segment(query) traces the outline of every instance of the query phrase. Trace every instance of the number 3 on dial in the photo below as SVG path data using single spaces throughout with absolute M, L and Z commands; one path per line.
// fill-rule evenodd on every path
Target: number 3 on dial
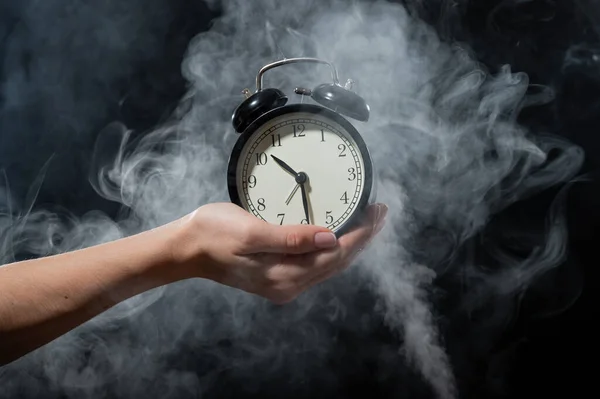
M 233 150 L 228 170 L 229 191 L 233 202 L 241 206 L 257 217 L 274 224 L 315 224 L 330 228 L 339 235 L 350 229 L 369 202 L 373 184 L 371 159 L 361 136 L 351 124 L 338 114 L 319 106 L 307 104 L 293 104 L 276 109 L 262 116 L 243 133 Z

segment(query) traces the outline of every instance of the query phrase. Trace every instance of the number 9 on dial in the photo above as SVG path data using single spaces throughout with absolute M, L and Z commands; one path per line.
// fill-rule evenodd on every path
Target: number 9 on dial
M 228 167 L 228 190 L 232 202 L 242 207 L 255 216 L 270 223 L 282 225 L 301 224 L 313 224 L 329 228 L 339 236 L 345 233 L 358 222 L 374 195 L 372 162 L 367 147 L 358 131 L 342 114 L 361 120 L 368 119 L 368 107 L 361 98 L 337 83 L 337 73 L 331 64 L 335 83 L 322 85 L 313 90 L 296 89 L 297 94 L 308 95 L 319 104 L 297 104 L 285 105 L 288 99 L 280 90 L 257 88 L 257 92 L 240 105 L 232 117 L 234 126 L 241 134 L 232 151 Z M 283 60 L 267 66 L 262 69 L 257 82 L 261 82 L 262 73 L 275 66 L 302 61 L 326 63 L 320 60 L 300 58 Z

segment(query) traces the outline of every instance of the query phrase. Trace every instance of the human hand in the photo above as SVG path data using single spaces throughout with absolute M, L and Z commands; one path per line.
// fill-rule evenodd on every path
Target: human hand
M 187 277 L 198 277 L 205 278 L 258 295 L 280 304 L 290 302 L 307 289 L 329 278 L 348 267 L 358 254 L 383 227 L 387 208 L 384 204 L 370 205 L 363 223 L 338 239 L 327 228 L 311 225 L 297 225 L 281 226 L 268 223 L 257 218 L 236 205 L 229 203 L 217 203 L 203 206 L 181 220 L 172 245 L 172 252 L 175 263 L 183 268 Z

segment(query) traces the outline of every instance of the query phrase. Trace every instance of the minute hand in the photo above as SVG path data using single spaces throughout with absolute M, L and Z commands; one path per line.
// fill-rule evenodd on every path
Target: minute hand
M 273 155 L 270 156 L 275 160 L 275 162 L 279 165 L 284 169 L 295 176 L 296 176 L 299 174 L 295 171 L 288 165 L 280 159 L 276 157 Z
M 310 223 L 307 196 L 305 185 L 305 183 L 300 184 L 300 185 L 302 197 L 302 201 L 307 223 Z

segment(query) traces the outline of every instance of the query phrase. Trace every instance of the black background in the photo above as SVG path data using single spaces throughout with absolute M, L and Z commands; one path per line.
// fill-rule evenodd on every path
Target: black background
M 585 149 L 586 159 L 582 174 L 587 174 L 588 181 L 573 186 L 569 194 L 568 211 L 570 242 L 569 264 L 582 272 L 584 289 L 576 302 L 564 312 L 548 317 L 535 317 L 534 307 L 525 307 L 491 352 L 464 360 L 473 363 L 458 374 L 463 397 L 579 397 L 595 391 L 598 329 L 594 325 L 598 297 L 595 291 L 598 241 L 600 192 L 597 175 L 600 164 L 600 143 L 598 128 L 600 120 L 600 62 L 595 57 L 600 55 L 599 35 L 600 25 L 590 1 L 432 1 L 412 2 L 415 12 L 437 28 L 443 38 L 466 42 L 475 52 L 478 59 L 493 70 L 503 64 L 510 64 L 514 70 L 526 72 L 533 83 L 551 85 L 557 92 L 557 98 L 551 104 L 524 112 L 520 119 L 522 123 L 566 137 Z M 97 208 L 116 216 L 117 206 L 98 197 L 87 183 L 87 169 L 96 133 L 108 123 L 120 119 L 139 134 L 157 124 L 182 97 L 186 84 L 179 70 L 190 38 L 209 27 L 212 12 L 201 1 L 153 0 L 148 2 L 133 1 L 126 7 L 155 8 L 156 12 L 140 12 L 141 25 L 149 34 L 132 35 L 129 52 L 122 53 L 122 61 L 110 55 L 113 66 L 107 70 L 90 68 L 65 83 L 77 93 L 77 101 L 62 111 L 69 116 L 71 129 L 64 129 L 65 122 L 46 110 L 50 101 L 40 82 L 31 81 L 31 94 L 26 101 L 0 115 L 0 169 L 4 170 L 17 197 L 22 198 L 42 166 L 52 154 L 56 156 L 38 199 L 38 205 L 60 205 L 78 214 Z M 23 23 L 22 13 L 33 2 L 0 0 L 0 102 L 9 101 L 10 91 L 5 72 L 7 46 L 24 46 L 23 57 L 18 61 L 26 80 L 34 75 L 36 62 L 41 50 L 36 41 L 11 42 L 11 33 L 15 26 Z M 339 397 L 390 397 L 392 391 L 398 393 L 392 376 L 381 376 L 367 363 L 342 376 L 347 379 L 347 389 Z M 553 190 L 511 207 L 496 218 L 517 223 L 531 223 L 543 217 L 556 190 Z M 228 386 L 227 376 L 223 376 L 222 392 L 215 392 L 215 397 L 290 397 L 300 393 L 287 392 L 285 382 L 276 380 L 267 392 L 247 394 L 241 387 Z M 52 57 L 64 63 L 86 49 L 66 46 L 64 51 Z M 39 17 L 47 29 L 59 29 L 64 20 L 55 20 L 49 15 Z M 199 370 L 191 353 L 174 366 Z M 393 342 L 393 336 L 383 328 L 368 339 Z M 565 66 L 565 55 L 575 49 L 579 62 Z M 460 339 L 449 334 L 448 343 L 453 359 L 464 355 L 453 351 L 453 342 Z M 407 389 L 407 397 L 424 397 Z M 349 359 L 339 358 L 338 366 Z M 102 58 L 102 45 L 96 49 Z

